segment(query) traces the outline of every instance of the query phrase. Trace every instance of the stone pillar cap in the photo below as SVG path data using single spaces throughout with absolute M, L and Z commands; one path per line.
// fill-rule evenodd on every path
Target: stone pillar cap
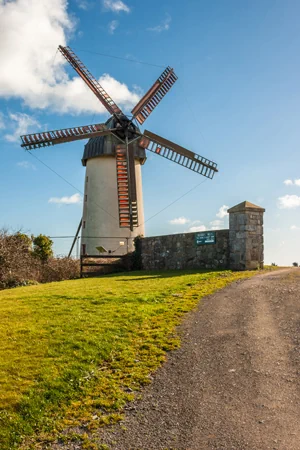
M 241 203 L 229 209 L 228 208 L 228 213 L 232 213 L 248 211 L 259 212 L 265 212 L 265 209 L 261 207 L 247 201 L 245 201 Z

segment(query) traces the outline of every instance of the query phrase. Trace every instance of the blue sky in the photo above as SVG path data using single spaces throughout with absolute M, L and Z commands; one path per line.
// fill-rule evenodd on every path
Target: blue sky
M 18 135 L 33 131 L 62 128 L 104 121 L 109 117 L 56 51 L 58 44 L 70 45 L 121 107 L 130 110 L 163 70 L 159 67 L 100 56 L 96 52 L 150 63 L 154 65 L 174 67 L 179 80 L 147 121 L 146 128 L 217 162 L 220 173 L 212 180 L 207 180 L 166 210 L 152 218 L 159 211 L 204 180 L 198 175 L 154 155 L 150 155 L 143 169 L 144 200 L 147 236 L 228 226 L 224 205 L 229 207 L 246 200 L 265 207 L 265 261 L 288 265 L 300 259 L 300 135 L 299 52 L 300 36 L 299 21 L 300 5 L 298 1 L 249 1 L 154 0 L 150 2 L 134 0 L 52 0 L 18 0 L 10 1 L 0 0 L 1 56 L 0 83 L 0 150 L 1 154 L 0 183 L 1 226 L 54 236 L 74 235 L 82 212 L 79 193 L 19 146 Z M 81 165 L 83 141 L 37 150 L 33 153 L 78 189 L 83 190 L 84 169 Z M 56 251 L 67 252 L 70 240 L 55 240 Z

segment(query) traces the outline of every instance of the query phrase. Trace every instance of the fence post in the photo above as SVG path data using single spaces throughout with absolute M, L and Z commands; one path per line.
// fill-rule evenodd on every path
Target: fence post
M 80 256 L 80 278 L 82 278 L 82 260 L 83 256 L 81 254 Z

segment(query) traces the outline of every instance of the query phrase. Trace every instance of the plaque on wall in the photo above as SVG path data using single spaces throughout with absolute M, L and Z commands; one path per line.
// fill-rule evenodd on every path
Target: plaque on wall
M 215 244 L 216 242 L 216 235 L 215 231 L 204 231 L 206 232 L 202 232 L 196 233 L 195 237 L 196 245 L 200 245 Z

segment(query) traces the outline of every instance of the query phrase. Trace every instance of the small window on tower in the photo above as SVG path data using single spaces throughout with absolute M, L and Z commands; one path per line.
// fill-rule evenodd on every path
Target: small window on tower
M 87 195 L 85 195 L 85 203 L 87 200 Z
M 85 255 L 86 255 L 86 244 L 82 244 L 82 254 Z
M 86 176 L 86 182 L 88 182 L 88 176 Z
M 86 225 L 86 221 L 83 221 L 83 227 L 85 230 Z

